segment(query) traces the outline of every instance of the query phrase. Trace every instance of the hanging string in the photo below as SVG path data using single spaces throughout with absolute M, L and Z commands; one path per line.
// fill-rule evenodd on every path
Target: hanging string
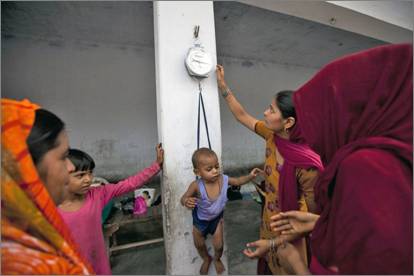
M 205 126 L 207 137 L 209 149 L 211 149 L 211 144 L 209 134 L 207 119 L 202 93 L 201 81 L 198 82 L 199 86 L 199 92 L 198 111 L 197 131 L 197 149 L 201 148 L 200 147 L 200 108 L 202 108 Z

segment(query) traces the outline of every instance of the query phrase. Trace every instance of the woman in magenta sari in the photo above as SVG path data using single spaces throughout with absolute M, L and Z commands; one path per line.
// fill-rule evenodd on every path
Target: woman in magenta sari
M 312 258 L 310 272 L 316 274 L 413 274 L 413 204 L 412 177 L 413 133 L 412 124 L 413 112 L 412 107 L 413 97 L 412 44 L 402 44 L 378 47 L 341 58 L 327 65 L 317 74 L 294 94 L 294 102 L 297 114 L 297 123 L 290 136 L 291 141 L 306 141 L 320 156 L 326 168 L 315 185 L 315 199 L 321 211 L 320 216 L 307 214 L 300 212 L 287 212 L 274 216 L 272 225 L 274 230 L 286 235 L 311 233 Z M 278 248 L 277 256 L 283 267 L 291 273 L 309 273 L 303 262 L 292 245 L 287 243 Z

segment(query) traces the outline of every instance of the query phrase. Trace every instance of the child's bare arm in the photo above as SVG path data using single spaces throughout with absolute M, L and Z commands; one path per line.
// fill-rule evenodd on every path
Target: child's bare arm
M 243 176 L 235 178 L 236 177 L 229 177 L 229 184 L 233 186 L 240 186 L 245 184 L 254 179 L 257 175 L 265 173 L 262 170 L 258 168 L 254 168 L 250 173 L 250 174 Z
M 195 207 L 197 202 L 197 198 L 196 196 L 198 193 L 198 186 L 196 181 L 193 181 L 190 185 L 187 190 L 181 198 L 180 203 L 184 206 L 191 209 Z
M 103 205 L 107 204 L 112 198 L 119 196 L 132 191 L 141 187 L 160 171 L 163 160 L 164 151 L 160 143 L 156 147 L 156 161 L 153 162 L 152 165 L 138 172 L 134 175 L 127 178 L 119 182 L 115 185 L 107 185 L 97 188 L 102 191 L 103 195 L 102 200 L 103 198 Z

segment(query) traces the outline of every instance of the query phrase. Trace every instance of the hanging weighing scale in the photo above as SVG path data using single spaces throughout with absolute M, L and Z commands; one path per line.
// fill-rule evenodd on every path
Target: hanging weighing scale
M 211 54 L 207 52 L 201 44 L 197 42 L 200 27 L 195 25 L 194 32 L 195 42 L 193 47 L 190 48 L 185 59 L 185 64 L 187 71 L 190 76 L 198 81 L 199 91 L 198 110 L 197 133 L 197 149 L 201 148 L 200 147 L 200 108 L 202 108 L 206 131 L 209 148 L 211 149 L 211 143 L 210 141 L 208 127 L 202 92 L 201 80 L 208 77 L 213 68 L 213 63 L 212 59 Z
M 207 78 L 209 74 L 213 68 L 213 63 L 212 59 L 211 54 L 207 52 L 201 44 L 197 42 L 199 30 L 199 26 L 196 26 L 194 32 L 194 36 L 196 40 L 193 47 L 190 48 L 187 54 L 185 61 L 185 65 L 190 76 L 197 78 L 200 82 L 200 79 Z

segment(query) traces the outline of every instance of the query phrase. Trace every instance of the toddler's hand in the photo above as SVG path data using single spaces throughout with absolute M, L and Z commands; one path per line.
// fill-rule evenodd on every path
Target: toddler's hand
M 160 166 L 161 168 L 162 166 L 162 164 L 164 160 L 164 151 L 162 147 L 162 145 L 160 142 L 156 147 L 156 153 L 157 157 L 156 161 Z
M 259 175 L 264 175 L 264 171 L 258 168 L 254 168 L 250 173 L 250 175 L 253 179 L 254 178 Z
M 199 200 L 195 197 L 188 197 L 187 199 L 186 197 L 185 203 L 184 201 L 186 207 L 190 209 L 191 209 L 195 208 L 197 204 L 197 200 Z

